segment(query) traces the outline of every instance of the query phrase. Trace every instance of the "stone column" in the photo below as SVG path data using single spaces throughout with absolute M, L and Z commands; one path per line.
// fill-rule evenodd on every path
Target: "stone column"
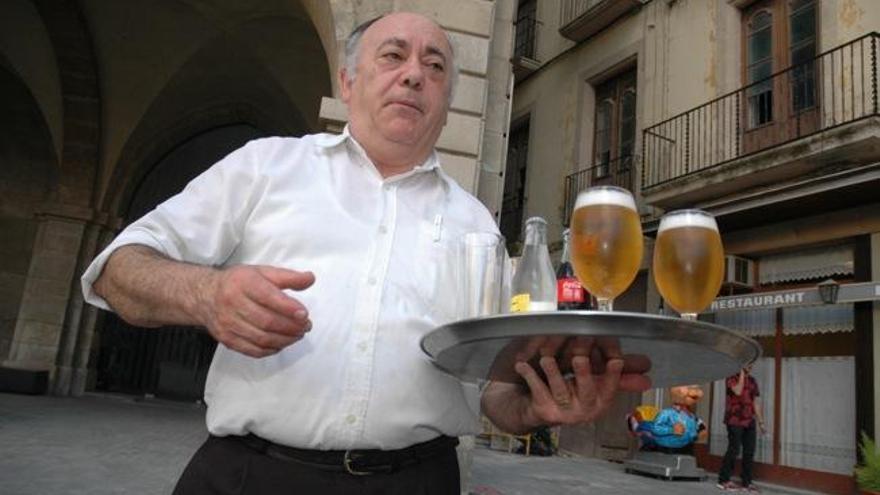
M 92 306 L 85 304 L 78 280 L 97 252 L 111 241 L 116 232 L 106 226 L 103 216 L 100 221 L 87 224 L 79 253 L 75 275 L 71 288 L 71 294 L 56 360 L 57 372 L 52 385 L 52 392 L 56 395 L 68 396 L 66 395 L 81 396 L 84 392 L 87 384 L 89 360 L 99 310 Z
M 62 336 L 83 236 L 91 211 L 82 208 L 52 206 L 37 214 L 39 225 L 9 353 L 3 363 L 5 367 L 33 370 L 49 370 L 51 379 L 55 377 L 55 368 Z
M 488 64 L 485 115 L 485 123 L 482 133 L 482 144 L 478 167 L 478 188 L 475 194 L 487 207 L 495 218 L 496 222 L 500 222 L 500 212 L 503 198 L 504 178 L 506 167 L 507 148 L 514 80 L 510 62 L 514 43 L 514 24 L 516 12 L 516 2 L 497 1 L 495 5 Z

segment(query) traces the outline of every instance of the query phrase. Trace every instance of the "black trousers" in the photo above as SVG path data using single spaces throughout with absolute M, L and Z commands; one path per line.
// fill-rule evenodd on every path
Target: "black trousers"
M 754 456 L 756 444 L 756 424 L 753 420 L 748 427 L 744 427 L 727 425 L 728 435 L 728 445 L 719 474 L 719 482 L 723 483 L 730 480 L 734 469 L 736 459 L 739 454 L 740 448 L 742 448 L 742 465 L 741 478 L 743 486 L 749 486 L 752 481 L 752 473 Z
M 236 438 L 211 436 L 194 455 L 185 469 L 174 490 L 173 495 L 269 495 L 274 494 L 297 495 L 460 495 L 459 469 L 456 452 L 454 447 L 417 464 L 408 466 L 392 473 L 380 473 L 357 477 L 344 471 L 331 471 L 289 460 L 278 459 L 255 450 Z

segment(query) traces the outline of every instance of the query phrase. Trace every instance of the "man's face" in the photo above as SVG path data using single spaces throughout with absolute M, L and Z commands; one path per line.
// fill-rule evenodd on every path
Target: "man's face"
M 421 153 L 433 147 L 446 121 L 452 60 L 452 53 L 444 33 L 438 26 L 426 18 L 414 14 L 398 13 L 381 18 L 368 28 L 362 37 L 358 54 L 356 74 L 341 74 L 342 98 L 349 106 L 349 118 L 353 128 L 362 135 L 366 133 L 377 134 L 386 141 L 413 146 L 415 152 Z

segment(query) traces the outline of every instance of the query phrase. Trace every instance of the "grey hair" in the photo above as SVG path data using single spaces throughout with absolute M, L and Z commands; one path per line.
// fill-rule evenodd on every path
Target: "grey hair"
M 347 39 L 345 45 L 345 69 L 348 78 L 353 81 L 356 76 L 359 50 L 361 39 L 368 28 L 386 15 L 381 15 L 364 22 L 356 27 L 351 33 Z M 451 51 L 452 58 L 450 65 L 448 97 L 450 107 L 453 100 L 459 76 L 459 69 L 455 59 L 455 50 L 452 40 L 447 32 L 443 30 L 445 36 Z

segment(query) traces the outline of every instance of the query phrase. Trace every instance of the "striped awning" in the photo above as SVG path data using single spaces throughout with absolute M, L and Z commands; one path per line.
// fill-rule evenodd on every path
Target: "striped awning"
M 764 256 L 759 259 L 759 283 L 763 285 L 804 280 L 813 280 L 838 276 L 853 275 L 853 249 L 851 245 L 842 245 L 817 248 L 790 253 L 786 253 Z

